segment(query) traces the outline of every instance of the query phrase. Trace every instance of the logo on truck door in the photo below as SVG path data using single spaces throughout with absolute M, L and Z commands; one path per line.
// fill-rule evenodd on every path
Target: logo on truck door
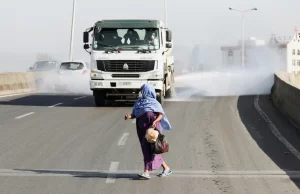
M 129 70 L 129 67 L 127 63 L 126 62 L 123 66 L 123 70 Z

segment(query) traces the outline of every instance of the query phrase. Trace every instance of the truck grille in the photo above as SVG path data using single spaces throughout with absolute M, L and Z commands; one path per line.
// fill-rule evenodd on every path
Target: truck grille
M 112 74 L 112 77 L 115 78 L 138 78 L 141 76 L 138 74 Z
M 155 62 L 156 61 L 151 61 L 131 60 L 113 60 L 115 61 L 109 60 L 103 60 L 105 61 L 98 60 L 97 62 L 97 66 L 98 70 L 108 72 L 145 72 L 154 70 Z

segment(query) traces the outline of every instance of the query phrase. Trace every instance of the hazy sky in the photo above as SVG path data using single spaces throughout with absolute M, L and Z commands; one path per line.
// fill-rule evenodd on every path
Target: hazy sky
M 230 45 L 236 44 L 241 35 L 241 18 L 240 13 L 227 10 L 229 6 L 239 9 L 246 9 L 254 7 L 258 8 L 258 12 L 250 12 L 246 14 L 246 36 L 253 36 L 262 39 L 267 39 L 272 32 L 281 36 L 292 36 L 295 25 L 300 28 L 300 0 L 183 0 L 168 0 L 169 10 L 168 16 L 169 26 L 173 31 L 174 41 L 174 45 L 184 45 L 191 48 L 194 44 Z M 13 0 L 7 1 L 1 0 L 0 15 L 1 32 L 0 41 L 0 52 L 32 53 L 41 52 L 61 53 L 68 54 L 69 48 L 72 7 L 73 0 Z M 111 1 L 107 0 L 77 0 L 75 37 L 74 48 L 76 58 L 89 55 L 82 49 L 82 32 L 99 20 L 113 18 L 164 19 L 163 4 L 163 0 L 152 0 L 148 1 L 142 0 L 115 0 Z

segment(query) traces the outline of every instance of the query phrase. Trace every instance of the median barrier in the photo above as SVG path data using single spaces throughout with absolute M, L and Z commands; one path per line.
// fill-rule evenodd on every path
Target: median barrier
M 6 95 L 23 93 L 36 92 L 35 78 L 35 74 L 34 73 L 26 72 L 11 72 L 7 73 L 0 73 L 0 96 Z
M 300 75 L 283 72 L 280 72 L 275 74 L 275 79 L 274 84 L 271 91 L 271 96 L 272 100 L 275 105 L 300 131 Z

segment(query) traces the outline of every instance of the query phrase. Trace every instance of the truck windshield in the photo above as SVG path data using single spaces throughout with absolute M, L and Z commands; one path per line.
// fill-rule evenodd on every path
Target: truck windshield
M 155 28 L 135 29 L 132 28 L 128 29 L 120 29 L 114 28 L 108 29 L 110 28 L 104 28 L 99 32 L 95 31 L 94 34 L 94 38 L 93 49 L 96 50 L 103 50 L 110 49 L 109 45 L 110 46 L 121 48 L 123 50 L 136 50 L 141 49 L 154 50 L 158 50 L 160 47 L 160 45 L 159 30 Z

